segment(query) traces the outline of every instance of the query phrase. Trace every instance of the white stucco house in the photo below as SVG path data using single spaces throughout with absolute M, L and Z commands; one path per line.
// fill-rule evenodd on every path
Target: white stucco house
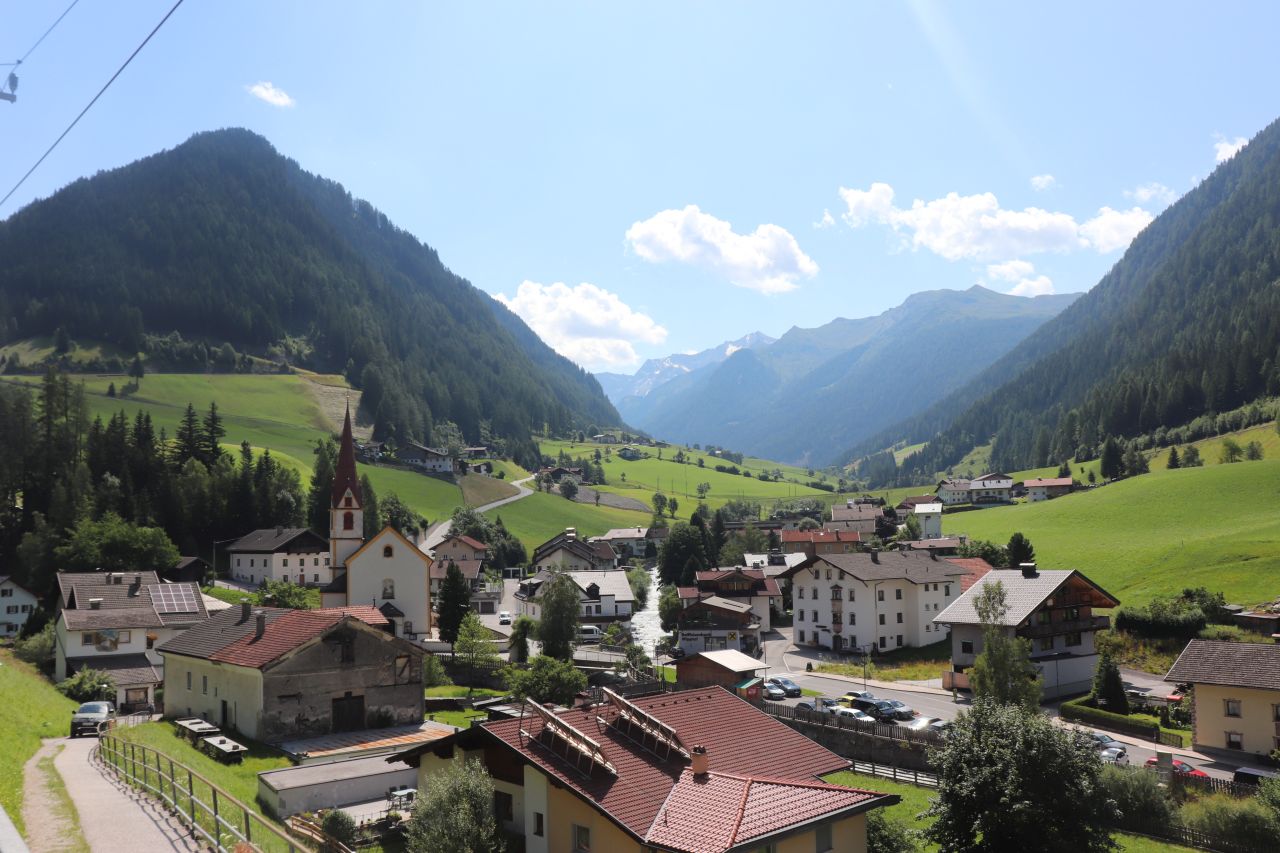
M 329 542 L 306 528 L 289 528 L 277 527 L 253 531 L 227 547 L 232 578 L 244 583 L 260 584 L 268 580 L 284 581 L 311 586 L 329 584 L 333 579 Z
M 7 575 L 0 575 L 0 637 L 13 637 L 20 633 L 30 615 L 34 612 L 39 603 L 36 596 Z

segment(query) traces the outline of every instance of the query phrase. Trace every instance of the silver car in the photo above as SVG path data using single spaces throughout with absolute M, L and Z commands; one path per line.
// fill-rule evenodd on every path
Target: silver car
M 1127 754 L 1123 748 L 1107 748 L 1100 751 L 1099 755 L 1104 764 L 1111 764 L 1119 766 L 1128 766 L 1129 760 Z

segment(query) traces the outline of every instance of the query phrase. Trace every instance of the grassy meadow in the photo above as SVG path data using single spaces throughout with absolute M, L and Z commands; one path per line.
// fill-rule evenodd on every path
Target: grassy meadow
M 27 664 L 15 658 L 8 649 L 0 649 L 0 733 L 0 803 L 21 832 L 24 828 L 22 810 L 24 764 L 40 749 L 42 738 L 64 737 L 68 732 L 71 712 L 77 707 L 76 703 L 61 695 L 49 681 Z
M 1242 448 L 1253 440 L 1262 444 L 1265 459 L 1280 459 L 1280 434 L 1277 430 L 1275 422 L 1270 422 L 1247 429 L 1190 443 L 1198 449 L 1202 460 L 1206 466 L 1221 464 L 1221 454 L 1226 439 L 1230 438 L 1236 441 Z M 1168 447 L 1148 453 L 1150 467 L 1153 471 L 1166 469 L 1170 450 Z M 1187 445 L 1178 447 L 1180 456 Z
M 567 527 L 576 527 L 580 536 L 597 536 L 613 528 L 648 526 L 651 514 L 574 502 L 555 494 L 536 492 L 526 498 L 497 508 L 487 513 L 489 517 L 502 519 L 505 527 L 523 543 L 529 552 Z
M 1279 593 L 1275 581 L 1280 565 L 1280 459 L 1187 469 L 1161 470 L 1049 501 L 945 514 L 943 532 L 1003 543 L 1016 531 L 1030 538 L 1042 567 L 1079 569 L 1127 604 L 1142 604 L 1155 596 L 1197 586 L 1222 591 L 1231 603 L 1250 604 L 1273 599 Z

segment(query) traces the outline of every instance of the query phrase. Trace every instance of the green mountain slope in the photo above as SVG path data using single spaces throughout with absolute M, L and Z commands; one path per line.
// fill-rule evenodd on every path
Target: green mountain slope
M 61 328 L 73 338 L 105 341 L 131 353 L 148 347 L 148 336 L 176 332 L 215 351 L 225 343 L 242 352 L 289 360 L 320 371 L 345 373 L 364 393 L 363 403 L 378 435 L 431 442 L 435 423 L 447 419 L 459 424 L 467 440 L 479 440 L 483 425 L 533 452 L 529 437 L 535 430 L 620 422 L 594 378 L 551 350 L 503 306 L 447 269 L 435 252 L 336 183 L 311 175 L 248 130 L 201 133 L 173 149 L 75 183 L 0 222 L 0 343 L 53 334 Z
M 927 481 L 935 471 L 945 470 L 976 445 L 993 443 L 992 466 L 1007 469 L 1038 467 L 1071 457 L 1090 458 L 1105 435 L 1133 436 L 1183 424 L 1207 412 L 1223 412 L 1280 389 L 1280 129 L 1275 122 L 1235 156 L 1148 226 L 1095 288 L 965 386 L 918 417 L 867 439 L 849 455 L 857 457 L 901 440 L 930 442 L 922 452 L 905 460 L 897 482 Z

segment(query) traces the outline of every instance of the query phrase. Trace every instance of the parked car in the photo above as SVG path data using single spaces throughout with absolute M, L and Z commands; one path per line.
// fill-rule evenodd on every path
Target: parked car
M 593 642 L 597 643 L 603 638 L 603 632 L 597 625 L 581 625 L 579 628 L 579 642 Z
M 1099 750 L 1112 749 L 1118 749 L 1125 752 L 1125 744 L 1117 741 L 1109 735 L 1102 732 L 1093 731 L 1091 732 L 1085 732 L 1086 737 L 1090 740 L 1092 745 Z
M 794 706 L 796 710 L 801 711 L 818 712 L 818 708 L 814 700 L 802 700 Z
M 508 625 L 512 623 L 512 617 L 510 612 L 503 610 L 498 615 L 498 623 L 501 625 Z
M 802 695 L 802 689 L 789 678 L 778 676 L 767 678 L 766 683 L 775 685 L 781 688 L 787 697 L 797 697 Z
M 929 729 L 939 734 L 944 736 L 949 733 L 952 725 L 951 721 L 942 719 L 938 719 L 929 724 Z
M 875 697 L 870 691 L 851 691 L 846 693 L 842 696 L 840 701 L 847 703 L 851 703 L 855 700 L 873 700 Z
M 928 717 L 918 716 L 910 720 L 900 723 L 901 727 L 908 729 L 915 732 L 922 732 L 931 730 L 931 726 L 936 722 L 942 722 Z
M 886 700 L 890 706 L 894 707 L 893 718 L 902 721 L 909 721 L 915 718 L 916 712 L 905 703 L 899 700 Z
M 897 708 L 887 700 L 877 700 L 872 703 L 873 707 L 864 711 L 866 713 L 877 721 L 886 723 L 896 721 Z
M 1195 767 L 1175 758 L 1172 763 L 1174 772 L 1188 777 L 1207 778 L 1208 774 Z M 1153 756 L 1145 762 L 1145 766 L 1150 767 L 1158 767 L 1158 758 Z
M 110 702 L 106 701 L 84 702 L 72 713 L 69 736 L 74 738 L 83 733 L 98 735 L 100 724 L 107 722 L 115 716 L 114 705 Z
M 1105 748 L 1098 754 L 1104 764 L 1113 764 L 1119 766 L 1128 766 L 1129 760 L 1127 754 L 1123 748 Z
M 770 683 L 765 683 L 762 687 L 762 691 L 765 698 L 771 700 L 782 700 L 786 698 L 785 691 L 780 686 Z
M 1251 767 L 1242 766 L 1236 769 L 1233 775 L 1233 779 L 1236 783 L 1252 785 L 1260 785 L 1264 780 L 1271 779 L 1280 778 L 1280 774 L 1274 771 Z
M 818 706 L 825 710 L 834 707 L 839 706 L 839 700 L 827 697 L 821 697 L 817 699 Z
M 874 723 L 875 719 L 860 711 L 843 706 L 838 706 L 830 709 L 830 713 L 835 717 L 851 719 L 857 722 Z

